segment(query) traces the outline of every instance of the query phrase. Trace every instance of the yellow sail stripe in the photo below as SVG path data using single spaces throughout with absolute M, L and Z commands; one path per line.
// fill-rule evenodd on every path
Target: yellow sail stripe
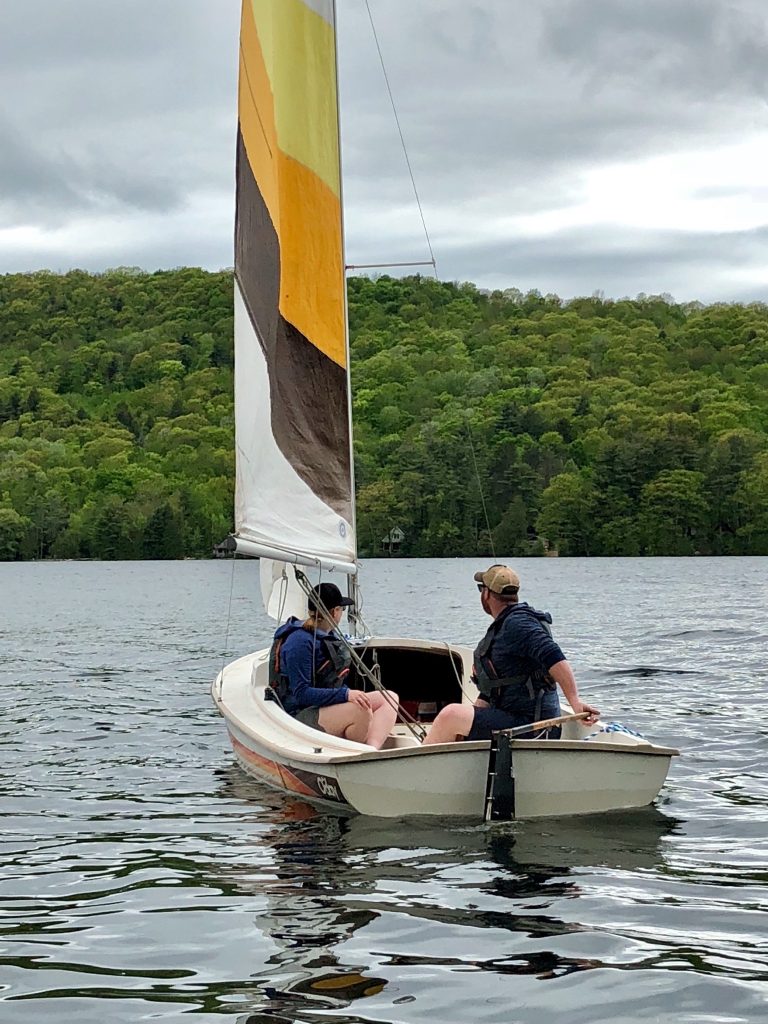
M 314 345 L 341 366 L 346 366 L 342 250 L 338 168 L 338 145 L 332 28 L 324 18 L 307 8 L 301 0 L 244 0 L 241 39 L 239 106 L 241 132 L 250 165 L 277 234 L 280 247 L 280 313 Z M 265 53 L 270 53 L 273 75 L 269 73 Z M 275 55 L 274 46 L 281 46 L 279 61 Z
M 254 15 L 273 98 L 278 141 L 283 152 L 316 173 L 338 197 L 340 191 L 334 30 L 332 25 L 300 0 L 252 0 Z

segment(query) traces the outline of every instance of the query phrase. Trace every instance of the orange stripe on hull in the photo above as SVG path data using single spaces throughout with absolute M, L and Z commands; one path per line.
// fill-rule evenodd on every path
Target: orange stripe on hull
M 236 754 L 257 769 L 270 777 L 283 788 L 291 792 L 316 798 L 321 795 L 317 790 L 313 789 L 301 780 L 287 767 L 257 754 L 248 748 L 234 737 L 230 735 L 231 741 Z

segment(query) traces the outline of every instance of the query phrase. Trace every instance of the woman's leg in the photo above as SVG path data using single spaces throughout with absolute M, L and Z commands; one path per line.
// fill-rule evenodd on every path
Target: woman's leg
M 326 732 L 332 735 L 363 743 L 367 742 L 366 738 L 370 729 L 373 717 L 372 712 L 357 704 L 349 702 L 319 708 L 319 723 Z
M 424 745 L 439 743 L 454 742 L 467 736 L 472 729 L 475 707 L 469 704 L 450 704 L 443 708 L 436 717 L 427 735 L 423 741 Z
M 372 691 L 367 693 L 373 711 L 371 724 L 365 742 L 379 749 L 381 748 L 392 730 L 396 722 L 399 703 L 399 695 L 392 691 L 385 691 L 386 695 L 378 691 Z

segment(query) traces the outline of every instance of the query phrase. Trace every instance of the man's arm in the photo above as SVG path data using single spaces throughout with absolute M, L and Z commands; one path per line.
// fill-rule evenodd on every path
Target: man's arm
M 548 667 L 548 672 L 559 686 L 575 714 L 589 712 L 589 717 L 585 720 L 585 724 L 593 724 L 599 718 L 599 710 L 585 703 L 579 698 L 577 685 L 573 671 L 568 661 L 564 659 Z

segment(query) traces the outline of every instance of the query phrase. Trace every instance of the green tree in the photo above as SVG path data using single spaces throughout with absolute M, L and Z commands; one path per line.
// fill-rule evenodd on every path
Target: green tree
M 25 536 L 31 525 L 28 519 L 21 515 L 12 508 L 0 504 L 0 560 L 7 561 L 15 560 L 19 556 Z
M 594 515 L 597 503 L 597 497 L 592 482 L 584 473 L 565 473 L 555 477 L 543 493 L 541 499 L 541 510 L 537 522 L 537 532 L 564 555 L 591 555 L 595 550 L 594 531 Z
M 656 555 L 683 555 L 706 551 L 707 539 L 705 528 L 710 511 L 703 490 L 704 477 L 702 473 L 685 470 L 665 470 L 643 488 L 640 514 L 645 553 Z

